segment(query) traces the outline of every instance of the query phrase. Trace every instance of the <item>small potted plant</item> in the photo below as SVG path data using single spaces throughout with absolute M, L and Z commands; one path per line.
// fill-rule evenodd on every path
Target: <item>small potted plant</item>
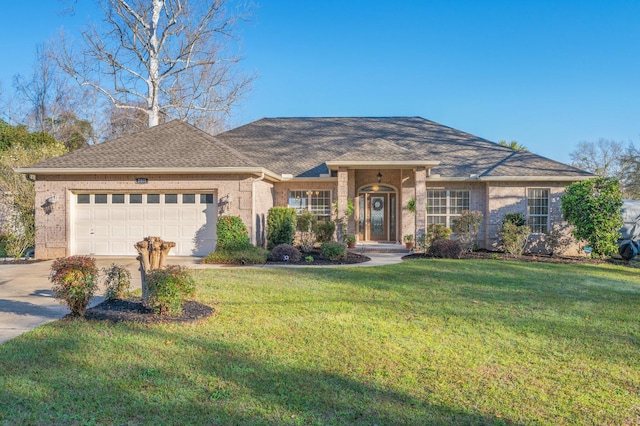
M 403 239 L 405 243 L 406 248 L 408 249 L 412 249 L 414 245 L 414 236 L 411 234 L 406 234 L 408 235 L 404 235 Z
M 347 245 L 348 248 L 355 248 L 356 243 L 356 239 L 355 235 L 351 234 L 348 234 L 344 236 L 344 241 Z

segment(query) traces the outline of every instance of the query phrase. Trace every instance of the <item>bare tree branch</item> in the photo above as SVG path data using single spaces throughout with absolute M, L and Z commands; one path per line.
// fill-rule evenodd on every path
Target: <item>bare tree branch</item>
M 92 88 L 104 96 L 117 107 L 144 111 L 148 118 L 148 126 L 156 125 L 164 117 L 184 118 L 193 122 L 213 122 L 220 119 L 220 114 L 228 115 L 241 96 L 249 89 L 253 78 L 232 71 L 239 58 L 235 52 L 234 29 L 240 17 L 231 15 L 230 0 L 100 0 L 104 14 L 102 26 L 91 27 L 82 33 L 82 49 L 76 52 L 68 39 L 61 37 L 57 51 L 59 66 L 83 86 Z

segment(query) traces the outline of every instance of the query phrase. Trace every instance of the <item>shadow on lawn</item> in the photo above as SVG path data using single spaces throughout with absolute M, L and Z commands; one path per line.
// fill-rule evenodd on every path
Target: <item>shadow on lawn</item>
M 46 346 L 63 348 L 51 358 L 60 368 L 69 362 L 66 374 L 50 375 L 45 367 L 37 377 L 21 377 L 21 371 L 37 371 L 37 366 L 21 364 L 20 370 L 7 365 L 9 372 L 2 381 L 32 380 L 39 391 L 32 394 L 7 386 L 0 386 L 0 412 L 11 413 L 2 420 L 29 423 L 36 412 L 42 415 L 36 422 L 93 422 L 145 424 L 161 423 L 202 424 L 381 424 L 516 424 L 510 420 L 485 416 L 428 402 L 396 391 L 381 388 L 330 372 L 306 368 L 296 368 L 270 358 L 253 359 L 246 357 L 241 347 L 215 338 L 205 338 L 166 331 L 159 327 L 120 324 L 126 331 L 134 346 L 136 339 L 151 339 L 158 343 L 153 359 L 138 361 L 137 365 L 120 366 L 115 359 L 112 368 L 98 368 L 84 363 L 70 364 L 77 357 L 84 358 L 77 347 L 85 347 L 88 341 L 71 343 L 62 338 L 48 338 Z M 29 351 L 34 343 L 32 338 L 13 344 L 11 352 Z M 0 364 L 5 364 L 4 357 L 0 351 Z M 73 401 L 92 401 L 87 404 Z

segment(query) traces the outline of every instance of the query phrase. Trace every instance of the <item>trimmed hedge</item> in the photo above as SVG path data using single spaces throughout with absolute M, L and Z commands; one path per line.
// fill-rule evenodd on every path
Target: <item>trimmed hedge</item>
M 345 258 L 347 254 L 346 247 L 344 244 L 333 242 L 324 242 L 321 247 L 321 252 L 323 257 L 330 260 L 340 260 Z
M 257 264 L 264 264 L 267 260 L 270 252 L 261 248 L 250 245 L 250 246 L 242 250 L 234 251 L 224 251 L 226 250 L 212 252 L 203 259 L 202 263 L 215 264 L 219 263 L 226 264 L 240 264 L 244 265 Z
M 247 229 L 241 218 L 236 216 L 222 216 L 218 218 L 216 227 L 217 231 L 217 238 L 216 251 L 235 251 L 245 249 L 251 245 Z
M 270 250 L 281 244 L 287 244 L 292 245 L 294 240 L 296 230 L 297 220 L 296 210 L 292 208 L 280 207 L 274 207 L 269 210 L 267 218 L 267 248 Z
M 446 258 L 455 259 L 460 258 L 462 252 L 462 248 L 458 242 L 454 240 L 442 239 L 434 240 L 428 250 L 428 254 L 434 257 L 441 258 Z
M 301 254 L 299 250 L 291 245 L 285 244 L 281 244 L 273 248 L 270 255 L 270 259 L 273 261 L 283 261 L 296 262 L 301 259 Z

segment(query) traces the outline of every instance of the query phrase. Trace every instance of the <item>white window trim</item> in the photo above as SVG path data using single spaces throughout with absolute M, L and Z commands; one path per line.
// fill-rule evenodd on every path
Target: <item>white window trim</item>
M 451 192 L 466 192 L 468 195 L 468 200 L 469 204 L 466 210 L 471 210 L 471 191 L 468 189 L 455 189 L 433 188 L 427 188 L 427 193 L 430 191 L 445 191 L 446 193 L 445 214 L 428 214 L 428 206 L 426 209 L 425 219 L 425 223 L 428 223 L 428 217 L 445 217 L 445 226 L 451 229 L 451 224 L 452 218 L 458 217 L 461 215 L 458 213 L 451 213 L 452 208 L 451 201 Z M 427 200 L 430 197 L 426 196 Z
M 330 221 L 331 217 L 331 209 L 333 197 L 332 196 L 332 191 L 327 189 L 289 189 L 287 192 L 287 204 L 289 208 L 293 208 L 298 211 L 298 215 L 301 214 L 301 211 L 308 211 L 312 213 L 319 218 L 325 218 Z M 328 193 L 328 203 L 329 201 L 328 210 L 323 214 L 318 214 L 312 210 L 312 196 L 314 192 L 321 193 L 319 192 L 324 192 Z M 292 192 L 302 193 L 306 195 L 306 203 L 304 207 L 300 207 L 300 205 L 293 205 L 289 204 L 291 197 Z
M 531 234 L 540 235 L 548 235 L 551 228 L 551 189 L 547 187 L 528 187 L 526 192 L 527 208 L 527 224 L 532 230 Z M 547 213 L 543 215 L 544 214 L 532 214 L 530 210 L 529 201 L 532 197 L 531 196 L 531 192 L 536 190 L 547 191 Z M 534 217 L 546 217 L 546 232 L 534 231 L 531 224 L 530 219 Z

